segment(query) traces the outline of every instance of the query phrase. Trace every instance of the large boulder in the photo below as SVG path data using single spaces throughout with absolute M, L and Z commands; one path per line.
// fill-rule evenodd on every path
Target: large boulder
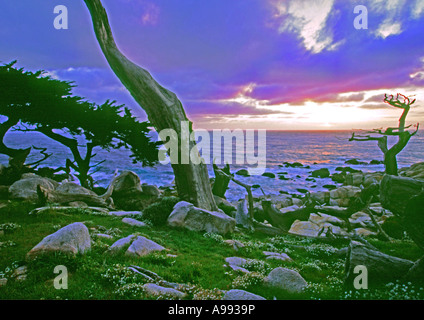
M 202 231 L 225 234 L 235 231 L 236 220 L 221 212 L 213 212 L 195 207 L 193 204 L 183 201 L 181 201 L 175 205 L 173 210 L 168 218 L 168 225 L 174 227 L 181 227 L 196 231 Z
M 318 225 L 310 221 L 304 221 L 296 220 L 291 226 L 290 230 L 288 232 L 291 234 L 304 236 L 311 237 L 317 237 L 321 229 L 322 228 Z
M 112 182 L 113 184 L 113 194 L 117 195 L 124 194 L 128 193 L 130 191 L 137 190 L 141 192 L 142 190 L 140 177 L 135 173 L 131 171 L 124 171 Z
M 56 189 L 56 191 L 61 193 L 76 194 L 88 195 L 93 196 L 97 196 L 97 194 L 96 193 L 77 184 L 72 182 L 67 182 L 60 184 Z
M 268 276 L 265 279 L 265 284 L 270 287 L 281 290 L 285 293 L 294 294 L 298 294 L 302 292 L 306 288 L 308 284 L 299 273 L 293 270 L 288 269 L 279 267 L 270 272 Z
M 44 178 L 36 175 L 27 176 L 25 179 L 18 180 L 9 187 L 9 198 L 13 200 L 22 200 L 27 201 L 34 202 L 38 201 L 37 186 L 39 185 L 47 190 L 52 191 L 56 189 L 59 185 L 59 183 L 53 180 L 48 178 Z
M 73 255 L 86 253 L 91 247 L 91 241 L 88 229 L 83 223 L 77 222 L 72 224 L 71 224 L 46 237 L 27 254 L 27 259 L 33 259 L 41 255 L 54 252 L 58 252 Z
M 350 204 L 351 199 L 357 197 L 361 193 L 362 189 L 358 187 L 354 186 L 343 186 L 336 189 L 330 191 L 330 202 L 329 200 L 330 205 L 335 206 L 346 207 Z
M 128 249 L 125 254 L 129 256 L 134 256 L 139 257 L 147 255 L 155 251 L 161 251 L 166 249 L 162 246 L 153 241 L 141 236 L 138 236 L 132 243 Z
M 150 195 L 153 191 L 146 186 L 146 190 L 150 189 L 149 190 L 149 194 L 146 194 L 143 190 L 139 176 L 135 173 L 131 171 L 124 171 L 112 182 L 113 190 L 112 197 L 114 201 L 115 206 L 120 209 L 127 211 L 135 211 L 142 210 L 150 203 L 152 198 L 156 198 L 156 195 Z

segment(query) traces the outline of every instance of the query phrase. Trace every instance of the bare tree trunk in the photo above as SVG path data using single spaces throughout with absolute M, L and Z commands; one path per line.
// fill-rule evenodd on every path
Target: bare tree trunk
M 346 259 L 345 270 L 346 275 L 344 284 L 350 287 L 353 286 L 354 280 L 358 275 L 358 272 L 354 272 L 357 266 L 365 266 L 367 269 L 370 288 L 373 287 L 400 279 L 405 276 L 408 271 L 414 264 L 412 261 L 395 257 L 373 250 L 353 241 L 349 247 Z
M 114 40 L 106 12 L 102 5 L 100 0 L 84 0 L 90 12 L 92 18 L 95 33 L 100 46 L 111 68 L 141 107 L 147 113 L 149 120 L 154 126 L 158 132 L 164 129 L 174 129 L 181 139 L 181 123 L 188 120 L 181 103 L 174 93 L 160 86 L 146 70 L 136 65 L 124 56 L 119 50 Z M 172 164 L 178 193 L 181 198 L 203 209 L 215 211 L 218 209 L 213 197 L 206 165 L 202 163 L 197 165 L 193 163 L 189 159 L 189 164 Z M 197 149 L 195 142 L 189 140 L 189 150 Z M 186 151 L 180 150 L 179 154 Z M 190 132 L 193 130 L 190 125 Z

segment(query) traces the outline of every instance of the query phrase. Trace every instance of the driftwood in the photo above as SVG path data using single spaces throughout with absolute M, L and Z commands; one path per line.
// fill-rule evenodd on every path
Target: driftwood
M 314 208 L 312 208 L 305 206 L 299 208 L 299 209 L 289 212 L 283 213 L 279 210 L 275 208 L 271 201 L 265 200 L 261 202 L 264 212 L 265 216 L 270 223 L 275 227 L 279 228 L 285 231 L 288 231 L 295 220 L 308 220 L 311 213 L 314 212 Z
M 73 202 L 83 202 L 89 206 L 96 207 L 113 208 L 113 201 L 111 197 L 114 189 L 116 179 L 118 178 L 118 172 L 116 169 L 114 176 L 105 193 L 99 196 L 91 194 L 66 193 L 49 190 L 39 185 L 37 187 L 38 203 L 43 206 L 49 203 L 66 204 Z
M 346 275 L 345 280 L 345 285 L 349 287 L 353 287 L 354 280 L 358 275 L 355 271 L 356 266 L 364 266 L 367 268 L 368 286 L 373 287 L 395 281 L 404 277 L 414 264 L 412 261 L 391 256 L 375 250 L 373 250 L 365 246 L 354 241 L 352 241 L 349 247 L 346 259 L 345 270 Z
M 83 202 L 89 206 L 99 207 L 103 207 L 105 208 L 109 207 L 109 204 L 104 197 L 88 194 L 84 194 L 64 193 L 46 189 L 39 184 L 37 187 L 37 192 L 40 205 L 44 206 L 48 203 L 67 204 L 71 202 Z
M 287 233 L 285 232 L 280 229 L 254 220 L 253 222 L 254 226 L 254 232 L 271 236 L 275 236 L 285 234 Z
M 35 215 L 50 211 L 51 210 L 58 212 L 63 211 L 68 211 L 74 209 L 78 209 L 78 207 L 66 206 L 48 206 L 44 207 L 37 208 L 28 213 L 31 215 Z M 84 207 L 80 209 L 82 209 L 105 215 L 109 215 L 109 210 L 105 208 L 95 207 Z
M 245 199 L 240 201 L 237 205 L 237 209 L 235 215 L 236 225 L 241 225 L 245 228 L 251 230 L 253 230 L 253 218 L 252 220 L 249 214 L 248 205 L 247 201 Z
M 226 177 L 231 180 L 235 183 L 245 188 L 248 196 L 248 209 L 250 220 L 253 220 L 254 218 L 254 203 L 252 191 L 252 187 L 234 178 L 231 174 L 227 174 L 227 173 L 219 169 L 216 169 L 216 172 L 219 172 L 222 176 Z
M 423 251 L 424 249 L 424 195 L 423 191 L 424 187 L 424 181 L 421 181 L 410 178 L 387 175 L 385 175 L 381 183 L 380 197 L 383 207 L 394 213 L 399 219 L 399 221 L 410 237 Z
M 215 179 L 212 190 L 212 193 L 217 196 L 223 198 L 225 198 L 225 194 L 228 188 L 229 182 L 232 180 L 228 177 L 231 175 L 230 169 L 230 165 L 228 163 L 223 169 L 219 169 L 217 165 L 213 162 L 213 168 L 215 175 Z

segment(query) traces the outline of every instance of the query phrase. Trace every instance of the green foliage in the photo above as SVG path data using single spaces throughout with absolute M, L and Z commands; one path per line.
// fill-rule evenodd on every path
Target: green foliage
M 95 155 L 93 149 L 97 147 L 107 150 L 125 148 L 131 151 L 131 157 L 134 163 L 139 162 L 145 165 L 154 165 L 158 160 L 158 148 L 159 142 L 153 142 L 149 136 L 150 128 L 149 122 L 141 122 L 123 105 L 116 105 L 115 101 L 107 101 L 100 105 L 85 100 L 81 97 L 72 95 L 72 90 L 75 86 L 72 82 L 53 79 L 43 71 L 32 72 L 14 67 L 16 60 L 0 67 L 0 115 L 7 117 L 7 120 L 0 124 L 0 142 L 10 128 L 22 131 L 39 132 L 69 148 L 73 156 L 73 161 L 67 161 L 67 167 L 76 170 L 81 183 L 85 187 L 89 186 L 89 171 L 93 168 L 90 164 Z M 79 146 L 84 139 L 86 152 L 84 158 L 80 153 Z M 0 152 L 10 155 L 10 149 L 1 143 Z
M 180 200 L 176 197 L 164 197 L 158 202 L 153 203 L 143 210 L 143 219 L 149 220 L 154 226 L 162 226 L 166 224 L 167 219 L 172 211 L 174 207 Z

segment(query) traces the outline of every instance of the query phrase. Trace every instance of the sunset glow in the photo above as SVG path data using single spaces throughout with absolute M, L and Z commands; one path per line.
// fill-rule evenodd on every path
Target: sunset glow
M 383 103 L 384 94 L 402 93 L 416 98 L 417 102 L 407 118 L 412 123 L 420 122 L 424 114 L 424 108 L 420 102 L 424 100 L 424 50 L 422 32 L 424 25 L 424 2 L 419 0 L 363 1 L 368 10 L 368 29 L 357 30 L 352 23 L 357 16 L 354 12 L 356 1 L 324 0 L 320 1 L 304 0 L 231 1 L 217 0 L 208 2 L 178 1 L 173 2 L 162 0 L 154 1 L 104 0 L 118 43 L 123 52 L 136 63 L 146 68 L 164 86 L 178 95 L 195 127 L 209 129 L 226 127 L 279 130 L 302 130 L 370 128 L 396 124 L 400 112 Z M 10 46 L 2 48 L 1 58 L 4 63 L 18 59 L 18 64 L 34 70 L 45 69 L 53 76 L 65 80 L 75 81 L 78 85 L 75 93 L 100 103 L 107 99 L 114 99 L 131 107 L 143 119 L 147 118 L 109 68 L 96 43 L 92 41 L 91 23 L 82 1 L 62 1 L 69 9 L 69 29 L 60 31 L 51 27 L 52 16 L 49 2 L 35 4 L 29 1 L 25 8 L 10 2 L 1 4 L 5 19 L 0 20 L 0 28 L 3 39 Z

